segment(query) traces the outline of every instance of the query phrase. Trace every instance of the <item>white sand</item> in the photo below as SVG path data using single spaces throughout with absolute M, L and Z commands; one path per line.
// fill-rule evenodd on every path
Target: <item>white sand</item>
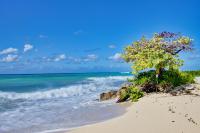
M 172 96 L 165 94 L 152 94 L 142 98 L 138 102 L 131 104 L 131 106 L 127 108 L 127 112 L 123 115 L 119 117 L 100 123 L 89 125 L 74 129 L 69 133 L 200 133 L 200 96 L 185 95 L 179 96 Z M 200 94 L 200 90 L 194 90 L 194 92 Z

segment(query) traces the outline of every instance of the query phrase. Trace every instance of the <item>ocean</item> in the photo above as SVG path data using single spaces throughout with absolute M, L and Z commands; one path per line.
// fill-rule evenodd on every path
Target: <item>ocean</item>
M 45 133 L 69 130 L 70 129 L 76 127 L 109 119 L 118 115 L 124 111 L 119 105 L 116 105 L 114 100 L 99 102 L 99 94 L 106 91 L 111 90 L 117 90 L 127 79 L 131 77 L 130 73 L 78 73 L 56 74 L 44 74 L 0 75 L 0 133 Z

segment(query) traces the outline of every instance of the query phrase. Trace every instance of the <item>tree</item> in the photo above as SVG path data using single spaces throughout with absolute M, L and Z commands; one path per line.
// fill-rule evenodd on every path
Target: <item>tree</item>
M 156 70 L 156 74 L 158 78 L 158 79 L 162 76 L 162 72 L 166 69 L 179 69 L 179 67 L 183 65 L 183 60 L 179 59 L 179 55 L 178 54 L 182 51 L 187 51 L 192 50 L 192 39 L 186 36 L 181 35 L 180 33 L 176 34 L 177 33 L 168 32 L 164 31 L 166 32 L 159 33 L 155 33 L 153 37 L 149 39 L 145 38 L 147 37 L 142 37 L 141 39 L 126 47 L 125 48 L 124 52 L 122 55 L 123 59 L 127 62 L 133 63 L 132 67 L 134 73 L 138 73 L 139 71 L 148 69 L 152 69 L 152 68 Z

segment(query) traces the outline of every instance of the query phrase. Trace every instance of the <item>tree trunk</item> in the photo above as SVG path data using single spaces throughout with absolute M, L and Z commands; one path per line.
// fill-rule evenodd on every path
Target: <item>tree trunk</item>
M 162 77 L 162 75 L 164 70 L 165 69 L 161 67 L 157 69 L 156 72 L 156 76 L 158 80 L 158 83 Z

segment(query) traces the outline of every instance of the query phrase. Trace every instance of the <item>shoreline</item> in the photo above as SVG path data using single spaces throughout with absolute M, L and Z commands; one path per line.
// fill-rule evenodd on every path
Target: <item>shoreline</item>
M 30 76 L 28 77 L 23 75 L 7 77 L 1 77 L 5 81 L 0 84 L 0 86 L 4 86 L 1 90 L 0 96 L 3 100 L 0 104 L 1 104 L 0 113 L 0 122 L 1 120 L 0 132 L 7 133 L 15 132 L 16 133 L 32 133 L 43 132 L 49 130 L 64 130 L 89 124 L 101 122 L 109 119 L 115 117 L 124 113 L 124 109 L 119 107 L 115 106 L 116 104 L 112 101 L 99 102 L 99 94 L 108 90 L 115 89 L 117 90 L 120 85 L 126 82 L 127 77 L 121 74 L 109 73 L 100 73 L 102 74 L 74 75 L 58 75 L 46 76 L 42 75 Z M 12 81 L 12 87 L 4 83 Z M 49 84 L 51 84 L 52 88 L 48 88 Z M 37 89 L 40 84 L 42 87 Z M 49 83 L 50 80 L 53 83 Z M 27 86 L 31 86 L 28 89 Z M 22 86 L 20 85 L 25 82 Z
M 126 108 L 126 112 L 120 116 L 98 123 L 91 124 L 80 127 L 74 128 L 65 132 L 66 133 L 103 133 L 101 132 L 108 133 L 123 133 L 121 132 L 132 133 L 134 132 L 139 133 L 168 133 L 172 132 L 179 133 L 200 133 L 200 97 L 191 95 L 172 96 L 168 94 L 157 94 L 149 94 L 142 98 L 137 102 L 132 104 Z M 196 94 L 200 94 L 200 90 L 194 90 Z
M 130 108 L 132 104 L 131 102 L 126 102 L 122 103 L 115 103 L 112 105 L 109 106 L 113 109 L 109 110 L 113 112 L 112 113 L 116 114 L 112 116 L 109 117 L 111 118 L 103 118 L 100 120 L 95 121 L 91 123 L 80 125 L 75 127 L 67 128 L 61 128 L 49 130 L 45 130 L 40 132 L 35 132 L 38 133 L 66 133 L 66 132 L 68 133 L 73 130 L 80 129 L 78 128 L 84 127 L 90 125 L 101 123 L 114 119 L 115 119 L 122 116 L 128 112 L 128 108 Z M 112 101 L 115 99 L 110 99 L 112 100 L 106 100 L 108 101 Z M 108 109 L 107 111 L 109 111 Z M 117 110 L 114 110 L 115 109 Z

